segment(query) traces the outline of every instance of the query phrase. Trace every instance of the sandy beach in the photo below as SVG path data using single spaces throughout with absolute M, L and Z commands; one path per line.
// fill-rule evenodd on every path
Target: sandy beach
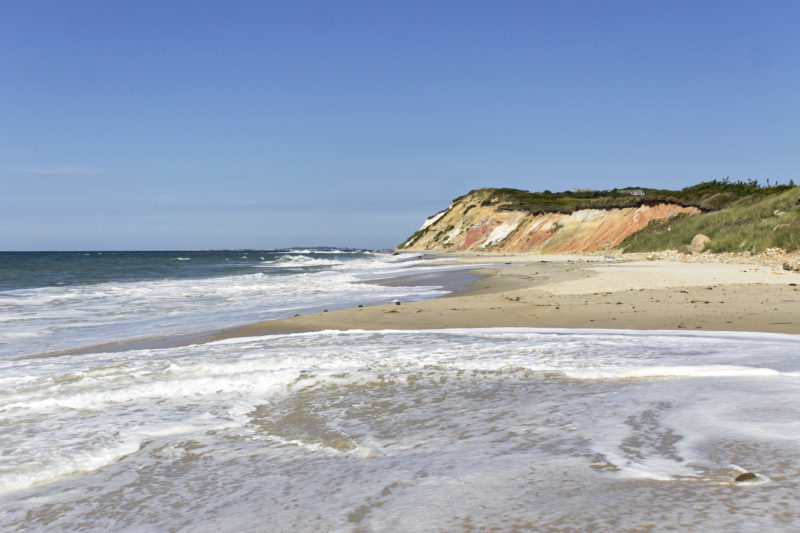
M 351 308 L 264 322 L 227 330 L 203 339 L 207 341 L 233 337 L 333 329 L 418 329 L 510 326 L 531 327 L 694 330 L 800 333 L 800 273 L 782 270 L 781 259 L 768 254 L 759 256 L 678 256 L 674 253 L 623 255 L 547 255 L 480 253 L 460 253 L 440 256 L 453 263 L 483 265 L 473 271 L 482 277 L 450 296 L 426 301 Z

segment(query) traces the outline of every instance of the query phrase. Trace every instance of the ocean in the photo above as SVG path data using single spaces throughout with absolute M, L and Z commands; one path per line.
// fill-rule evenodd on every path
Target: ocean
M 177 347 L 124 349 L 125 342 L 159 336 L 180 336 L 323 309 L 430 298 L 447 293 L 441 284 L 400 287 L 374 283 L 376 279 L 411 274 L 423 277 L 454 268 L 417 256 L 353 250 L 285 250 L 258 252 L 111 252 L 0 254 L 0 531 L 665 531 L 793 531 L 800 520 L 800 337 L 758 333 L 500 328 L 399 331 L 331 331 L 244 338 Z M 47 356 L 43 353 L 121 342 L 115 350 Z M 738 484 L 733 478 L 747 471 L 757 476 Z
M 273 251 L 139 252 L 38 252 L 18 253 L 0 252 L 0 358 L 71 349 L 107 343 L 200 333 L 303 313 L 401 300 L 412 301 L 447 294 L 439 287 L 424 286 L 394 287 L 363 283 L 368 280 L 460 268 L 448 266 L 418 268 L 422 263 L 416 255 L 397 255 L 360 250 L 314 249 L 292 249 Z

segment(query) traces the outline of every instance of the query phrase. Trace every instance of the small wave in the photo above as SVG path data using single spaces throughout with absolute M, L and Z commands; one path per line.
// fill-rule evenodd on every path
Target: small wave
M 316 249 L 291 249 L 289 250 L 282 250 L 279 252 L 286 254 L 354 254 L 359 254 L 366 253 L 366 250 L 353 250 L 331 249 L 326 249 L 322 250 Z
M 138 452 L 141 447 L 141 440 L 134 438 L 124 438 L 117 442 L 110 442 L 105 445 L 93 450 L 81 450 L 61 451 L 53 455 L 44 465 L 40 465 L 36 468 L 7 472 L 0 475 L 0 494 L 5 494 L 50 482 L 54 480 L 79 473 L 91 472 L 112 464 L 124 457 Z
M 332 266 L 340 265 L 344 264 L 340 261 L 329 259 L 322 259 L 304 256 L 294 255 L 282 255 L 274 260 L 265 262 L 260 265 L 270 268 L 294 268 L 325 266 Z
M 173 258 L 173 260 L 182 261 L 187 261 L 191 260 L 191 258 L 181 257 L 175 257 L 177 258 Z

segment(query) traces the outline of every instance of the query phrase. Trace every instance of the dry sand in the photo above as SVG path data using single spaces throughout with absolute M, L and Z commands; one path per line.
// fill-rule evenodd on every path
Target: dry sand
M 670 260 L 646 260 L 645 254 L 632 256 L 503 254 L 473 253 L 447 254 L 452 262 L 467 264 L 497 264 L 501 266 L 476 269 L 484 276 L 466 290 L 447 297 L 419 302 L 408 302 L 339 310 L 260 323 L 228 330 L 206 337 L 202 341 L 234 337 L 333 329 L 418 329 L 511 326 L 581 328 L 722 330 L 800 333 L 800 273 L 783 271 L 774 261 L 746 257 L 722 258 L 708 255 L 688 258 L 665 254 Z

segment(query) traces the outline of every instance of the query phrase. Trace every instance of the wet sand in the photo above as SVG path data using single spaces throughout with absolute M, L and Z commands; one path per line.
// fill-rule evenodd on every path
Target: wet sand
M 418 329 L 486 327 L 531 327 L 748 331 L 800 334 L 800 274 L 755 261 L 734 263 L 664 261 L 647 261 L 641 256 L 545 255 L 481 253 L 447 254 L 452 262 L 462 264 L 496 264 L 500 266 L 477 268 L 473 273 L 482 275 L 462 291 L 446 297 L 425 301 L 352 308 L 259 323 L 231 329 L 203 337 L 202 342 L 235 337 L 334 329 Z M 426 283 L 431 280 L 395 280 L 390 283 Z

